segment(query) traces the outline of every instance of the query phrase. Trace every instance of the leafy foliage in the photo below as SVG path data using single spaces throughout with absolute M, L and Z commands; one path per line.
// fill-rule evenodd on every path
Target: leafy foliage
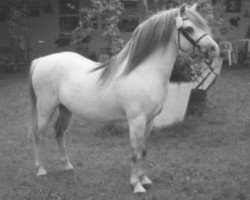
M 17 3 L 9 5 L 9 18 L 7 22 L 9 27 L 9 31 L 11 35 L 16 36 L 22 34 L 28 30 L 27 27 L 26 21 L 27 15 L 27 5 L 19 3 Z
M 172 8 L 177 7 L 180 5 L 180 1 L 176 0 L 143 0 L 143 5 L 145 6 L 145 10 L 146 14 L 151 14 L 157 12 L 161 10 L 164 10 Z
M 196 62 L 191 58 L 185 54 L 181 53 L 183 54 L 178 54 L 170 79 L 170 82 L 189 82 L 194 81 L 196 77 L 200 75 L 201 73 L 199 66 L 198 61 Z
M 26 21 L 28 14 L 27 8 L 27 4 L 21 1 L 12 1 L 7 4 L 6 3 L 6 8 L 8 11 L 7 22 L 9 33 L 9 37 L 8 58 L 4 59 L 7 66 L 15 66 L 17 61 L 18 54 L 26 48 L 25 43 L 24 37 L 28 30 Z
M 94 18 L 99 17 L 103 17 L 105 25 L 102 33 L 108 40 L 109 41 L 108 48 L 110 51 L 109 53 L 112 55 L 119 53 L 123 47 L 124 43 L 124 41 L 121 37 L 119 30 L 118 23 L 119 25 L 119 17 L 122 13 L 123 9 L 123 4 L 119 1 L 121 0 L 91 0 L 92 6 L 89 8 L 83 8 L 80 10 L 81 18 L 80 25 L 76 31 L 80 31 L 81 33 L 79 40 L 86 37 L 90 35 L 94 28 L 93 21 Z

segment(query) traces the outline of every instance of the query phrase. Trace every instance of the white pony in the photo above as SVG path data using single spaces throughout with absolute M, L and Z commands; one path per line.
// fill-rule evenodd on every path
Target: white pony
M 154 118 L 162 109 L 163 101 L 168 89 L 169 80 L 175 61 L 177 54 L 181 50 L 187 53 L 195 51 L 201 51 L 209 46 L 211 50 L 208 54 L 215 55 L 219 55 L 219 50 L 218 46 L 211 36 L 209 28 L 204 20 L 196 11 L 196 4 L 191 7 L 183 5 L 179 8 L 159 12 L 142 23 L 136 28 L 126 46 L 120 53 L 103 64 L 94 62 L 78 54 L 70 52 L 57 53 L 36 59 L 32 62 L 30 73 L 30 79 L 32 106 L 32 120 L 31 133 L 34 137 L 35 164 L 38 168 L 38 176 L 43 175 L 47 173 L 44 167 L 45 133 L 53 115 L 58 108 L 59 114 L 55 127 L 56 136 L 60 151 L 61 156 L 66 169 L 73 169 L 65 149 L 63 135 L 69 123 L 73 112 L 85 120 L 105 122 L 128 122 L 130 139 L 132 152 L 132 165 L 130 182 L 134 189 L 134 193 L 146 191 L 143 185 L 152 184 L 151 180 L 147 177 L 142 165 L 146 155 L 147 147 L 147 139 L 151 131 Z

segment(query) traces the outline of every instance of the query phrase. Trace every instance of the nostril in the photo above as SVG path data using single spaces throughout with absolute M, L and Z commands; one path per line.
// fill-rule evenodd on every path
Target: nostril
M 215 51 L 216 49 L 214 45 L 211 45 L 210 49 L 211 47 L 211 51 Z
M 210 45 L 208 49 L 211 51 L 215 51 L 216 49 L 214 45 Z

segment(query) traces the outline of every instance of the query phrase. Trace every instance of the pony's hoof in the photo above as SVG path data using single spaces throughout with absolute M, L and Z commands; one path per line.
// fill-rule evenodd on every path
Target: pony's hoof
M 146 186 L 152 185 L 152 181 L 145 175 L 141 178 L 141 181 L 142 185 L 148 185 Z
M 64 169 L 65 170 L 73 170 L 74 169 L 71 163 L 69 162 L 65 164 Z
M 39 167 L 37 175 L 39 178 L 39 176 L 43 176 L 47 175 L 47 172 L 44 167 Z
M 146 193 L 146 189 L 144 188 L 140 182 L 138 183 L 134 186 L 134 194 Z

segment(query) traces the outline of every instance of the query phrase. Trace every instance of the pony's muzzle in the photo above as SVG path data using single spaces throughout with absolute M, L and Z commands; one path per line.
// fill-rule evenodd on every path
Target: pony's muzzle
M 204 57 L 208 59 L 211 59 L 219 56 L 220 50 L 217 44 L 211 44 L 207 46 L 201 50 Z
M 216 44 L 211 46 L 211 51 L 215 56 L 219 56 L 220 52 L 220 49 L 218 45 Z
M 220 49 L 217 43 L 211 38 L 212 44 L 211 42 L 208 46 L 208 51 L 212 57 L 218 57 L 220 54 Z

